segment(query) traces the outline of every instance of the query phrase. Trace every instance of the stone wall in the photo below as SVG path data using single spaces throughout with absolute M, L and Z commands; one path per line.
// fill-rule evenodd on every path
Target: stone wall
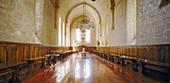
M 23 42 L 27 42 L 34 43 L 35 41 L 35 33 L 34 35 L 35 29 L 35 0 L 31 1 L 25 0 L 1 0 L 0 3 L 0 34 L 1 41 L 10 41 Z
M 56 22 L 58 21 L 54 22 L 54 19 L 58 20 L 57 19 L 56 17 L 55 19 L 55 10 L 53 5 L 50 0 L 44 0 L 44 7 L 43 12 L 42 10 L 43 16 L 44 18 L 40 20 L 42 20 L 42 24 L 44 24 L 40 27 L 44 29 L 41 31 L 43 31 L 42 35 L 43 35 L 42 39 L 43 37 L 43 44 L 57 45 L 57 41 L 58 41 L 57 37 L 58 35 L 58 31 L 57 27 L 58 26 L 54 27 L 54 23 L 58 23 Z
M 159 8 L 160 2 L 165 0 L 137 0 L 137 42 L 135 42 L 139 45 L 143 45 L 158 44 L 169 44 L 170 42 L 170 4 L 165 6 L 161 8 Z
M 126 45 L 126 2 L 128 1 L 124 0 L 116 0 L 116 4 L 114 14 L 114 18 L 115 24 L 114 22 L 115 27 L 113 31 L 111 28 L 110 28 L 108 36 L 110 37 L 108 37 L 109 39 L 107 41 L 108 44 L 106 45 L 111 46 L 121 46 Z
M 50 1 L 48 0 L 9 0 L 0 0 L 0 41 L 10 41 L 15 42 L 34 43 L 51 44 L 55 44 L 56 40 L 54 36 L 55 35 L 54 31 L 55 31 L 53 26 L 54 26 L 53 18 L 54 10 L 52 5 Z M 39 11 L 40 12 L 36 11 L 37 6 L 36 2 L 40 5 Z M 35 25 L 39 22 L 40 25 Z M 46 8 L 43 7 L 47 6 L 46 7 Z
M 127 4 L 126 9 L 127 13 L 126 18 L 127 18 L 126 23 L 126 45 L 135 45 L 136 43 L 136 0 L 127 0 Z

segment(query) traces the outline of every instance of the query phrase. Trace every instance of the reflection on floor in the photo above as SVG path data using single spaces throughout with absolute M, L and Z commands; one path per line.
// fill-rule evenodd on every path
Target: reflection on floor
M 28 83 L 153 83 L 151 82 L 155 83 L 155 81 L 153 81 L 140 74 L 135 72 L 129 71 L 114 64 L 112 64 L 105 60 L 93 54 L 85 55 L 74 54 L 70 56 L 64 61 L 54 65 L 40 73 L 36 75 L 32 78 L 28 80 L 23 81 L 23 82 Z

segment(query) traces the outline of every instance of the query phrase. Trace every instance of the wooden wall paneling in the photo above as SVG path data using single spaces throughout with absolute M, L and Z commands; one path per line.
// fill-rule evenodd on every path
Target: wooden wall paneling
M 113 53 L 116 54 L 116 47 L 113 47 Z
M 128 56 L 128 47 L 126 47 L 126 56 Z
M 33 58 L 37 57 L 38 52 L 39 48 L 38 47 L 40 46 L 36 45 L 34 47 L 34 51 L 33 55 L 34 53 Z
M 47 47 L 46 50 L 46 54 L 50 53 L 47 51 L 49 51 L 49 47 Z
M 34 57 L 39 57 L 40 55 L 40 45 L 35 47 L 37 48 L 36 52 L 36 56 Z
M 38 50 L 38 54 L 37 57 L 43 56 L 42 55 L 42 46 L 40 45 Z
M 123 55 L 126 55 L 125 50 L 127 48 L 123 47 L 122 51 L 123 49 Z
M 46 46 L 42 47 L 42 57 L 44 55 L 45 57 L 45 47 Z
M 133 57 L 133 47 L 130 47 L 130 56 Z
M 132 47 L 129 47 L 129 56 L 132 57 Z
M 130 47 L 129 57 L 130 55 L 132 58 L 132 47 Z
M 105 53 L 106 49 L 107 48 L 103 47 L 104 48 L 102 52 Z
M 36 45 L 32 45 L 31 48 L 31 58 L 35 58 L 36 57 L 35 53 L 36 55 Z
M 118 49 L 119 48 L 115 47 L 115 54 L 118 54 Z
M 145 45 L 141 46 L 143 45 L 135 46 L 123 46 L 119 47 L 121 46 L 106 47 L 98 47 L 98 51 L 102 52 L 106 52 L 116 54 L 126 54 L 124 55 L 129 56 L 136 57 L 138 60 L 139 58 L 146 59 L 154 61 L 162 62 L 166 63 L 170 63 L 170 48 L 169 44 L 167 45 Z
M 159 62 L 165 62 L 163 63 L 168 62 L 167 58 L 168 54 L 167 55 L 168 48 L 167 47 L 159 46 L 157 50 L 158 52 Z
M 122 50 L 123 47 L 119 47 L 120 51 L 120 55 L 123 55 Z
M 128 56 L 130 56 L 130 48 L 128 46 L 127 55 Z
M 49 55 L 50 51 L 50 47 L 48 47 L 48 52 L 47 52 Z
M 121 54 L 124 55 L 123 49 L 125 48 L 123 47 L 121 47 Z
M 110 47 L 111 50 L 112 48 L 111 52 L 114 54 L 115 54 L 115 50 L 114 47 Z
M 127 50 L 126 55 L 129 56 L 129 47 L 126 47 Z
M 114 53 L 115 55 L 115 48 L 113 47 L 111 47 L 113 55 Z
M 170 46 L 168 46 L 168 55 L 167 53 L 168 57 L 168 63 L 170 63 Z
M 38 48 L 37 51 L 38 49 L 36 57 L 40 57 L 41 55 L 40 56 L 41 50 L 41 45 L 40 45 L 36 48 Z
M 41 46 L 38 46 L 38 50 L 37 55 L 36 57 L 40 57 L 41 55 L 42 49 L 41 51 Z
M 133 50 L 134 52 L 134 47 L 131 47 L 130 53 L 131 57 L 134 57 L 134 53 Z
M 31 58 L 31 54 L 30 56 L 31 52 L 31 45 L 26 45 L 26 59 L 27 59 Z
M 32 57 L 32 51 L 33 47 L 34 46 L 30 45 L 30 49 L 29 50 L 30 54 L 28 55 L 31 59 Z
M 142 50 L 142 58 L 144 59 L 148 59 L 148 52 L 147 47 L 143 47 Z
M 46 46 L 45 45 L 43 49 L 44 51 L 43 53 L 45 56 L 46 52 Z
M 108 54 L 112 53 L 111 52 L 111 49 L 109 47 L 108 49 Z
M 115 54 L 114 53 L 114 47 L 110 47 L 111 51 L 111 53 Z
M 137 47 L 137 53 L 136 57 L 137 59 L 142 58 L 142 47 Z
M 110 49 L 110 54 L 113 54 L 113 50 L 111 46 L 109 49 Z
M 6 63 L 6 57 L 8 54 L 7 47 L 8 46 L 4 44 L 0 44 L 0 63 Z
M 148 49 L 148 53 L 149 55 L 148 60 L 155 61 L 156 61 L 156 55 L 157 57 L 156 52 L 154 46 L 150 46 Z
M 48 50 L 49 50 L 47 46 L 46 50 L 46 54 L 48 54 Z
M 119 47 L 119 54 L 122 55 L 122 47 Z
M 40 46 L 40 49 L 39 56 L 41 56 L 42 58 L 43 54 L 43 46 Z
M 27 50 L 27 45 L 25 43 L 24 48 L 24 59 L 27 59 L 27 54 L 26 56 Z
M 132 47 L 132 57 L 136 57 L 136 47 Z
M 7 65 L 8 63 L 11 64 L 17 62 L 17 52 L 18 46 L 15 44 L 11 45 L 13 44 L 9 44 L 7 49 L 8 53 L 7 58 L 6 56 L 7 60 Z
M 37 57 L 42 57 L 43 55 L 43 48 L 44 47 L 40 46 L 39 51 L 39 56 Z
M 127 55 L 127 49 L 129 48 L 125 47 L 125 55 Z
M 127 47 L 127 56 L 129 56 L 129 51 L 130 51 L 129 47 Z
M 46 53 L 47 49 L 46 51 L 47 46 L 45 46 L 44 49 L 44 55 L 46 55 Z
M 25 57 L 24 58 L 25 45 L 18 45 L 17 55 L 18 57 L 17 56 L 18 60 L 18 61 L 22 61 Z
M 123 50 L 123 54 L 126 55 L 125 50 L 126 48 L 124 46 Z
M 117 49 L 118 48 L 114 47 L 114 54 L 117 54 Z

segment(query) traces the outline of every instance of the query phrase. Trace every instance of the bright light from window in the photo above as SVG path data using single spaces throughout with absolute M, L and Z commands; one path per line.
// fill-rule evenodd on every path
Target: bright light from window
M 76 30 L 76 43 L 80 43 L 81 41 L 81 31 L 78 27 Z
M 86 29 L 85 39 L 86 43 L 90 43 L 91 41 L 91 30 L 90 29 Z
M 65 46 L 65 23 L 63 21 L 63 46 Z
M 59 30 L 58 34 L 59 38 L 59 46 L 61 46 L 61 17 L 59 17 Z

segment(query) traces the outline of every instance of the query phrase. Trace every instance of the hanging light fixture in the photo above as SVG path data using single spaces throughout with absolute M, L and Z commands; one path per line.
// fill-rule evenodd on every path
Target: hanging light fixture
M 85 6 L 84 4 L 83 7 L 83 16 L 82 14 L 83 18 L 83 19 L 78 22 L 80 23 L 78 28 L 77 26 L 76 29 L 80 28 L 80 29 L 83 33 L 86 32 L 86 29 L 90 29 L 90 28 L 94 29 L 94 26 L 93 28 L 92 23 L 94 22 L 89 19 L 85 18 L 85 8 L 84 10 Z

